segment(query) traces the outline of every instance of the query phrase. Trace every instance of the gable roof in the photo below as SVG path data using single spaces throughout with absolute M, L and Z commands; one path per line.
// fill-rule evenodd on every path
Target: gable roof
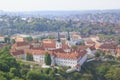
M 42 48 L 56 48 L 56 41 L 52 40 L 46 40 L 42 41 Z
M 29 45 L 27 42 L 16 42 L 15 45 L 17 47 Z
M 24 54 L 24 51 L 23 50 L 19 50 L 17 51 L 11 52 L 11 55 L 15 56 L 19 55 Z

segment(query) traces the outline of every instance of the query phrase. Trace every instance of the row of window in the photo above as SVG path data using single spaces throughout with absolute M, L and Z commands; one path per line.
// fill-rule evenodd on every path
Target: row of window
M 56 61 L 56 63 L 61 64 L 76 64 L 76 62 L 72 62 L 62 61 Z

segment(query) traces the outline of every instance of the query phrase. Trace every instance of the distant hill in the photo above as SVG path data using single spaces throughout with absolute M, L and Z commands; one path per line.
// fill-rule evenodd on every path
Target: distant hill
M 46 31 L 80 31 L 82 35 L 83 34 L 119 34 L 120 32 L 120 11 L 119 9 L 117 10 L 102 10 L 84 11 L 40 11 L 22 12 L 12 12 L 0 11 L 0 34 L 7 34 L 24 33 L 30 33 Z
M 17 16 L 29 16 L 27 15 L 32 16 L 38 16 L 43 15 L 41 16 L 45 15 L 43 16 L 48 15 L 58 16 L 65 15 L 73 15 L 80 14 L 78 15 L 82 14 L 93 13 L 107 13 L 105 12 L 114 13 L 120 13 L 120 9 L 116 9 L 112 10 L 88 10 L 74 11 L 31 11 L 17 12 L 13 12 L 0 10 L 0 15 L 6 15 L 6 14 L 10 16 L 12 15 L 12 16 L 16 15 Z

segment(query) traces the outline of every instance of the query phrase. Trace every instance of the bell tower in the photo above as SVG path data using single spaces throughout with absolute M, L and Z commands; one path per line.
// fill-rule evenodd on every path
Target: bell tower
M 66 44 L 70 47 L 71 47 L 71 40 L 70 35 L 68 30 L 68 32 Z
M 60 39 L 60 35 L 58 31 L 58 38 L 56 44 L 56 49 L 62 48 L 62 44 Z

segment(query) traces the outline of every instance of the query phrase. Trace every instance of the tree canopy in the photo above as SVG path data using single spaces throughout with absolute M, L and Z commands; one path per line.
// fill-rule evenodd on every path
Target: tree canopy
M 44 57 L 46 65 L 51 65 L 51 57 L 49 53 L 47 51 L 45 54 L 45 59 Z

